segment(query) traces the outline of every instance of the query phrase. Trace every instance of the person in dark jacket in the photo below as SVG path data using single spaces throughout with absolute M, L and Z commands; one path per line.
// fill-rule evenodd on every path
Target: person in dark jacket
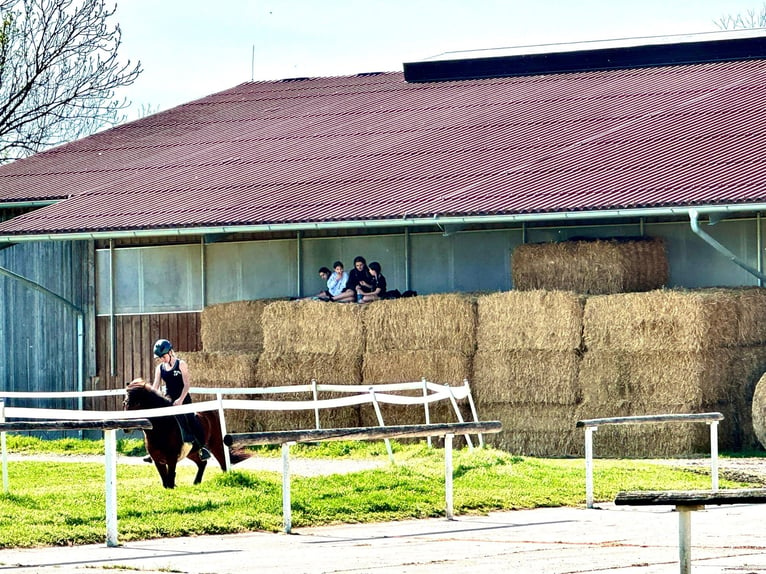
M 352 290 L 356 295 L 356 301 L 361 302 L 365 293 L 372 292 L 372 277 L 366 263 L 365 257 L 357 256 L 354 260 L 354 267 L 349 273 L 349 278 L 346 287 Z
M 386 280 L 381 271 L 381 266 L 379 262 L 375 261 L 369 264 L 369 270 L 371 277 L 371 291 L 363 294 L 363 297 L 361 302 L 366 303 L 380 299 L 386 298 L 387 288 Z

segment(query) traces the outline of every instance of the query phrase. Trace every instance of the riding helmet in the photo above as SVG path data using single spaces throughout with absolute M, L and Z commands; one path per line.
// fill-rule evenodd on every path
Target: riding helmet
M 154 355 L 158 357 L 162 357 L 164 355 L 168 353 L 173 349 L 172 344 L 166 339 L 158 339 L 154 345 Z

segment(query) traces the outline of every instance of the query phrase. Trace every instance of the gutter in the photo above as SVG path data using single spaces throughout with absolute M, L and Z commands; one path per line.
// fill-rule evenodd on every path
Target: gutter
M 749 273 L 758 278 L 761 282 L 766 281 L 766 277 L 763 273 L 747 264 L 722 244 L 715 239 L 700 228 L 699 223 L 699 213 L 697 209 L 690 209 L 689 212 L 690 223 L 692 231 L 704 241 L 725 257 Z
M 766 210 L 766 203 L 753 204 L 738 204 L 698 207 L 694 208 L 686 207 L 620 209 L 499 215 L 443 216 L 436 214 L 430 217 L 410 218 L 406 216 L 393 219 L 261 224 L 212 226 L 195 227 L 92 231 L 52 233 L 36 233 L 12 235 L 0 235 L 0 244 L 36 241 L 60 241 L 114 239 L 126 238 L 195 236 L 215 234 L 282 232 L 352 229 L 378 229 L 440 225 L 462 225 L 478 223 L 502 223 L 506 224 L 535 222 L 597 220 L 603 219 L 678 216 L 690 217 L 692 211 L 701 214 L 755 213 Z
M 53 200 L 40 200 L 21 202 L 0 202 L 0 209 L 13 209 L 17 208 L 38 207 L 43 207 L 57 203 L 63 200 L 60 199 Z

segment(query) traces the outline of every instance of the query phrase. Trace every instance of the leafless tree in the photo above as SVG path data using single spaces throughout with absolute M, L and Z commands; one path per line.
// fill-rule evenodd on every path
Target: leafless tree
M 45 148 L 83 137 L 117 122 L 121 111 L 128 103 L 115 98 L 115 89 L 132 84 L 141 72 L 140 62 L 133 66 L 130 61 L 120 62 L 117 52 L 121 44 L 120 26 L 109 24 L 117 8 L 106 6 L 105 0 L 0 0 L 0 163 L 32 154 Z
M 747 10 L 745 14 L 729 15 L 723 16 L 713 23 L 723 30 L 744 29 L 759 28 L 766 27 L 766 3 L 764 3 L 759 10 L 753 9 Z

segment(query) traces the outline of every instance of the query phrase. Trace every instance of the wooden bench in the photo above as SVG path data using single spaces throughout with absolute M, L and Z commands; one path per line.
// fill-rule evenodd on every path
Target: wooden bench
M 615 499 L 615 505 L 647 506 L 668 505 L 674 505 L 679 514 L 679 561 L 681 574 L 691 574 L 691 512 L 704 509 L 706 505 L 741 504 L 755 504 L 766 503 L 766 489 L 735 489 L 737 490 L 713 491 L 642 491 L 620 492 Z
M 291 533 L 291 514 L 289 460 L 289 445 L 296 443 L 351 440 L 374 440 L 381 439 L 444 436 L 445 464 L 445 478 L 446 518 L 453 519 L 452 494 L 452 439 L 454 434 L 496 433 L 502 430 L 501 421 L 472 422 L 382 426 L 278 431 L 227 434 L 224 438 L 224 443 L 228 446 L 243 446 L 277 444 L 282 444 L 283 471 L 282 475 L 284 532 Z

